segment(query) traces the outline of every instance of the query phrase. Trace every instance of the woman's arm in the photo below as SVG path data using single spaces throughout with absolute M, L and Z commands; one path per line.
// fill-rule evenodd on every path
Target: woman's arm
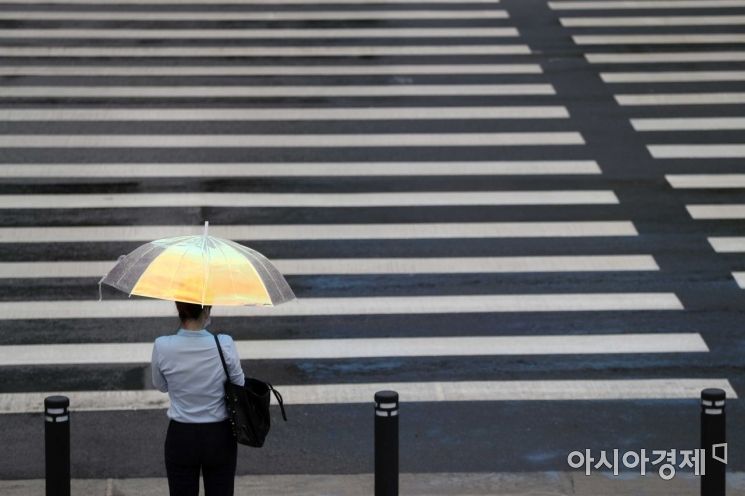
M 167 382 L 159 367 L 159 360 L 160 356 L 157 347 L 157 339 L 153 346 L 153 349 L 151 361 L 151 367 L 152 383 L 159 391 L 163 392 L 167 392 L 168 390 Z
M 231 383 L 239 385 L 243 385 L 245 381 L 244 373 L 242 369 L 240 359 L 234 342 L 231 336 L 227 335 L 222 335 L 226 337 L 220 342 L 225 344 L 223 345 L 225 357 L 230 375 Z

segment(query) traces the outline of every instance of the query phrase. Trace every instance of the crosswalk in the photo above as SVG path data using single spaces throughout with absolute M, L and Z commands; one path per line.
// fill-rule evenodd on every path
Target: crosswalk
M 688 361 L 710 351 L 701 333 L 632 327 L 626 316 L 682 313 L 686 308 L 669 284 L 655 282 L 660 270 L 602 170 L 534 53 L 499 1 L 338 0 L 326 5 L 306 0 L 156 0 L 31 0 L 7 0 L 0 14 L 0 279 L 8 289 L 0 302 L 0 367 L 31 372 L 48 366 L 82 378 L 89 366 L 147 371 L 152 338 L 173 331 L 173 304 L 107 293 L 97 302 L 96 282 L 119 255 L 151 239 L 195 233 L 209 219 L 211 234 L 258 246 L 288 277 L 300 299 L 276 308 L 231 307 L 214 309 L 215 321 L 235 338 L 249 376 L 258 360 L 412 359 L 419 357 L 462 357 L 462 367 L 446 377 L 420 369 L 418 380 L 404 380 L 377 367 L 352 381 L 311 368 L 278 385 L 288 405 L 368 403 L 376 389 L 398 389 L 403 401 L 614 400 L 696 398 L 704 387 L 722 387 L 731 399 L 738 397 L 727 377 L 608 375 L 589 368 L 540 379 L 516 377 L 468 369 L 473 357 L 539 356 L 549 364 L 561 356 L 589 357 L 675 354 Z M 96 377 L 68 390 L 44 378 L 0 394 L 0 415 L 37 412 L 46 393 L 63 392 L 71 397 L 73 411 L 161 410 L 168 399 L 145 382 L 140 389 L 117 388 Z M 564 27 L 741 25 L 744 16 L 658 16 L 598 18 L 571 16 L 561 19 Z M 676 108 L 680 99 L 696 98 L 704 105 L 741 102 L 742 92 L 720 94 L 617 94 L 620 105 Z M 550 2 L 553 9 L 695 8 L 702 3 L 690 0 L 606 1 L 600 2 Z M 620 35 L 574 37 L 579 45 L 634 43 L 698 43 L 699 36 L 684 34 L 637 41 Z M 638 121 L 639 132 L 672 127 L 741 129 L 742 121 L 736 118 L 711 122 Z M 654 62 L 665 53 L 592 53 L 590 63 Z M 655 82 L 660 73 L 607 73 L 606 83 Z M 745 52 L 729 51 L 678 53 L 682 60 L 716 54 L 707 60 L 745 60 Z M 505 313 L 527 321 L 547 314 L 553 328 L 504 326 Z M 302 331 L 310 320 L 314 326 L 344 327 L 335 338 L 321 338 Z M 137 321 L 137 338 L 109 332 L 108 323 Z M 81 340 L 73 330 L 77 325 L 102 328 L 96 342 Z M 714 81 L 740 81 L 743 71 L 720 71 L 706 75 Z M 292 338 L 262 339 L 272 327 L 297 328 Z M 459 325 L 434 332 L 443 316 L 457 316 Z M 715 207 L 691 205 L 692 215 L 719 215 Z M 610 328 L 593 328 L 600 315 L 618 316 Z M 685 150 L 653 148 L 690 145 L 650 144 L 650 152 L 678 154 Z M 697 188 L 698 177 L 678 177 L 671 182 Z M 745 250 L 745 242 L 729 240 L 714 247 Z M 723 33 L 720 43 L 741 43 L 741 34 Z M 744 7 L 742 0 L 710 0 L 724 7 Z M 668 81 L 688 81 L 689 72 L 668 73 Z M 230 330 L 250 316 L 255 329 Z M 373 332 L 362 324 L 381 317 L 381 328 Z M 637 284 L 624 274 L 645 275 Z M 734 145 L 716 145 L 733 154 Z M 50 332 L 51 323 L 67 331 Z
M 642 135 L 649 153 L 666 172 L 665 177 L 672 188 L 686 192 L 712 193 L 690 196 L 686 208 L 691 218 L 708 222 L 711 230 L 713 223 L 745 218 L 745 203 L 717 199 L 717 190 L 738 190 L 745 187 L 745 179 L 736 160 L 745 158 L 745 147 L 736 131 L 745 129 L 742 114 L 745 100 L 740 83 L 745 78 L 740 62 L 745 60 L 741 49 L 745 39 L 738 28 L 745 20 L 745 4 L 738 2 L 672 0 L 663 2 L 580 2 L 562 1 L 550 2 L 551 8 L 560 13 L 562 25 L 573 28 L 573 41 L 586 50 L 585 57 L 592 64 L 601 64 L 600 78 L 611 87 L 618 105 L 629 108 L 629 121 L 634 129 Z M 717 253 L 738 253 L 736 248 L 722 249 L 722 240 L 739 238 L 713 236 L 708 239 Z M 659 63 L 658 69 L 650 71 L 641 65 L 639 72 L 631 72 L 629 64 Z M 743 271 L 732 270 L 732 275 L 741 288 L 745 288 Z M 650 33 L 651 26 L 671 26 L 676 32 Z M 724 234 L 727 229 L 737 234 L 738 226 L 716 227 L 716 234 Z M 657 9 L 666 15 L 648 16 L 641 9 Z M 606 31 L 612 27 L 627 27 L 623 33 Z M 681 31 L 695 27 L 707 30 L 697 33 Z M 597 17 L 598 10 L 607 10 L 607 17 Z M 700 203 L 700 198 L 710 197 L 712 203 Z M 597 52 L 608 47 L 615 48 L 613 52 Z M 637 45 L 645 45 L 643 52 L 633 48 Z M 635 15 L 618 15 L 619 11 Z M 622 63 L 624 71 L 615 68 Z M 594 30 L 586 35 L 587 27 Z

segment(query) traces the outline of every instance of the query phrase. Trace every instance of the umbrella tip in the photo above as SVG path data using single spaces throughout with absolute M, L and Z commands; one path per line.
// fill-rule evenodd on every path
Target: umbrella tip
M 206 238 L 208 231 L 208 221 L 205 220 L 204 227 L 204 232 L 203 234 Z

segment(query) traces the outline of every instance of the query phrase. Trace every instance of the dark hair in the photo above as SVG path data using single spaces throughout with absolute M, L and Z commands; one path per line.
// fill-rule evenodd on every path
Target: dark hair
M 176 301 L 175 303 L 179 314 L 179 318 L 180 318 L 182 322 L 186 320 L 195 320 L 199 319 L 204 309 L 210 309 L 212 305 L 205 305 L 204 307 L 200 304 L 191 303 Z

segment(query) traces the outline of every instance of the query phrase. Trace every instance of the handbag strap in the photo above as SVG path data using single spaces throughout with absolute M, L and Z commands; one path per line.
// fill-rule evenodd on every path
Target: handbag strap
M 280 407 L 282 415 L 284 421 L 287 421 L 287 419 L 284 408 L 283 403 L 282 395 L 275 389 L 273 387 L 270 383 L 266 382 L 266 383 L 269 388 L 274 394 Z
M 219 342 L 218 336 L 217 334 L 213 334 L 213 336 L 217 345 L 217 347 L 222 364 L 224 370 L 228 380 L 230 380 L 230 377 L 224 356 Z

